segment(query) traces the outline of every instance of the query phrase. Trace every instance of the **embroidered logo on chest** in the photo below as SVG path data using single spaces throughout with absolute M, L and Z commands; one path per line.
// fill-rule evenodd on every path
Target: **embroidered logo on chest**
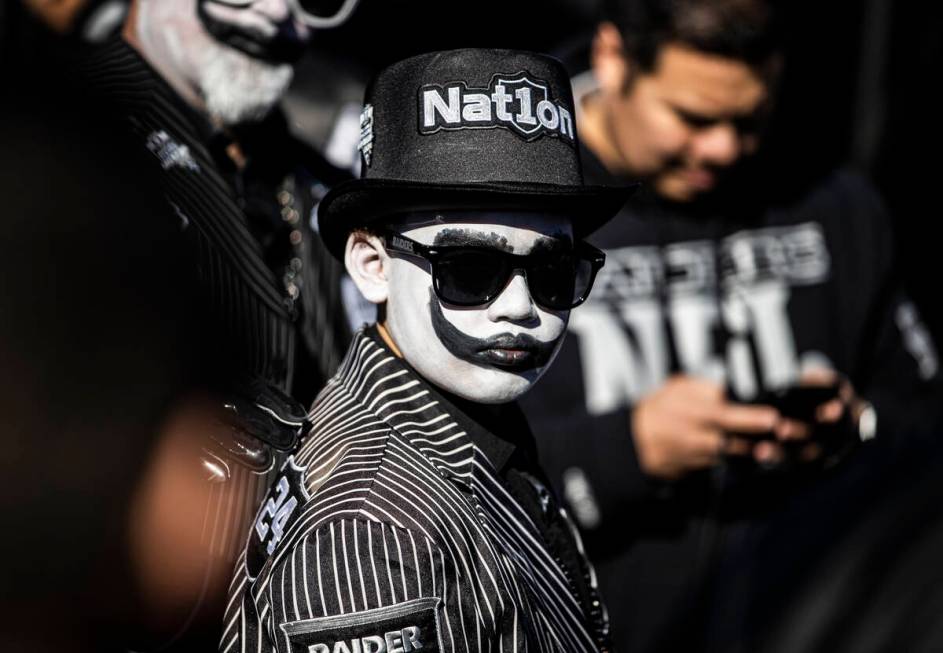
M 200 172 L 200 168 L 194 159 L 188 146 L 177 143 L 165 130 L 159 130 L 151 133 L 147 138 L 146 146 L 150 152 L 156 156 L 164 170 L 168 170 L 174 167 L 178 167 L 195 172 Z

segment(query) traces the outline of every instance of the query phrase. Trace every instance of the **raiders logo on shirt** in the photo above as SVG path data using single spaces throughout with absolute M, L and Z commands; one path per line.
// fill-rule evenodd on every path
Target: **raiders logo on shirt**
M 416 599 L 380 608 L 355 613 L 284 623 L 281 628 L 291 642 L 291 653 L 436 653 L 442 650 L 439 639 L 438 608 L 441 599 L 433 597 Z
M 524 71 L 513 75 L 494 75 L 487 88 L 469 88 L 466 82 L 455 82 L 444 85 L 426 85 L 419 89 L 419 131 L 423 134 L 432 134 L 442 129 L 455 130 L 474 128 L 502 128 L 510 130 L 530 142 L 544 136 L 557 137 L 570 144 L 574 144 L 573 116 L 567 108 L 551 98 L 547 84 Z

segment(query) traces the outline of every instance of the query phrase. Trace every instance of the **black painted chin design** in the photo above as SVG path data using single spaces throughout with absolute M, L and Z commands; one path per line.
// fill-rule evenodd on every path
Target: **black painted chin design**
M 552 358 L 556 343 L 546 343 L 525 334 L 501 334 L 484 339 L 471 337 L 454 326 L 445 316 L 438 300 L 430 288 L 429 306 L 434 331 L 445 347 L 458 358 L 482 367 L 497 368 L 514 373 L 523 373 L 544 367 Z

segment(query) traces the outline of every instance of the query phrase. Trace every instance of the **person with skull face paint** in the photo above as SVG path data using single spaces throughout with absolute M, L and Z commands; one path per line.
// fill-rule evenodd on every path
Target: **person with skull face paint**
M 363 177 L 332 188 L 319 207 L 320 233 L 367 299 L 378 306 L 378 323 L 357 333 L 344 362 L 308 413 L 312 427 L 287 462 L 256 518 L 234 578 L 220 651 L 461 651 L 479 650 L 608 651 L 608 618 L 576 531 L 546 484 L 527 425 L 514 401 L 536 382 L 555 356 L 571 310 L 585 299 L 605 258 L 582 239 L 620 209 L 632 188 L 584 186 L 572 121 L 572 97 L 565 72 L 557 60 L 527 52 L 470 49 L 419 55 L 382 71 L 368 91 L 362 122 Z
M 145 613 L 160 615 L 156 639 L 172 638 L 183 623 L 218 625 L 228 580 L 246 528 L 283 455 L 296 441 L 307 405 L 338 365 L 352 334 L 342 301 L 342 266 L 329 255 L 309 222 L 315 207 L 329 187 L 349 177 L 292 134 L 278 104 L 293 76 L 293 66 L 318 29 L 336 26 L 348 17 L 358 1 L 264 0 L 132 0 L 122 34 L 94 51 L 85 67 L 85 76 L 112 111 L 129 124 L 132 139 L 149 153 L 168 200 L 168 221 L 179 226 L 192 257 L 182 263 L 198 291 L 204 332 L 191 334 L 208 360 L 202 364 L 209 377 L 195 380 L 196 390 L 184 389 L 141 488 L 134 533 L 136 566 L 153 604 Z M 188 635 L 188 648 L 203 648 Z M 215 643 L 216 629 L 206 639 Z
M 328 187 L 349 177 L 292 135 L 278 104 L 293 78 L 293 66 L 313 37 L 313 29 L 337 26 L 351 13 L 358 0 L 322 1 L 298 0 L 133 0 L 121 35 L 94 52 L 85 74 L 119 117 L 129 122 L 134 135 L 157 161 L 175 217 L 197 247 L 201 280 L 220 319 L 237 323 L 221 330 L 223 357 L 237 360 L 233 366 L 307 403 L 335 369 L 349 339 L 349 328 L 339 303 L 338 279 L 341 271 L 310 228 L 308 217 Z

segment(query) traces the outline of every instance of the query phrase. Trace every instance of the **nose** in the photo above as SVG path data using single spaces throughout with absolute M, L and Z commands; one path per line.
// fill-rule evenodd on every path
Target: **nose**
M 263 16 L 270 24 L 279 26 L 279 32 L 283 38 L 303 44 L 308 43 L 312 36 L 311 29 L 296 16 L 289 0 L 253 0 L 252 9 Z
M 742 151 L 740 135 L 733 124 L 725 122 L 715 124 L 699 133 L 693 141 L 695 159 L 713 166 L 724 167 L 732 165 L 740 156 Z
M 291 9 L 287 0 L 254 0 L 252 7 L 257 11 L 263 14 L 273 22 L 278 23 L 286 21 L 291 14 Z
M 537 317 L 536 307 L 530 295 L 523 273 L 518 270 L 498 297 L 492 301 L 488 308 L 488 318 L 494 322 L 504 321 L 523 322 L 532 320 Z

